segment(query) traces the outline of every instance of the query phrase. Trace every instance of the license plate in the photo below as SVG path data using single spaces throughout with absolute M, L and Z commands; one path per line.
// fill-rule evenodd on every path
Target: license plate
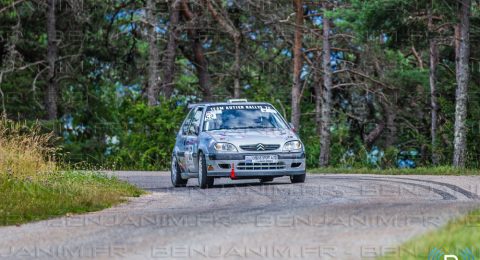
M 277 163 L 278 161 L 278 155 L 255 155 L 253 156 L 245 156 L 245 161 L 248 163 Z

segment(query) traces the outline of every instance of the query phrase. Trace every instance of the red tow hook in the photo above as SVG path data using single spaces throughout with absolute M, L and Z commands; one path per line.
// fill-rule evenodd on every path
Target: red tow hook
M 236 177 L 234 167 L 234 163 L 232 163 L 232 166 L 230 176 L 231 179 L 236 179 Z

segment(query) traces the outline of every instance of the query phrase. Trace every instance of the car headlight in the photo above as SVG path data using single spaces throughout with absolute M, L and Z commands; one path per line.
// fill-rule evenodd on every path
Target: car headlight
M 299 141 L 290 141 L 286 143 L 285 142 L 283 149 L 285 151 L 300 151 L 302 148 L 302 143 Z
M 228 143 L 223 143 L 219 142 L 221 143 L 215 143 L 214 145 L 214 149 L 218 152 L 238 152 L 237 148 L 232 144 Z

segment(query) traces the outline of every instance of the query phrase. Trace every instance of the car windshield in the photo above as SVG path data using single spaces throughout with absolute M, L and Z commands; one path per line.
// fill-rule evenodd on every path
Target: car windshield
M 204 130 L 207 131 L 229 129 L 251 129 L 265 128 L 276 129 L 274 128 L 284 129 L 288 128 L 285 122 L 275 109 L 269 105 L 221 105 L 215 106 L 208 107 L 205 116 Z

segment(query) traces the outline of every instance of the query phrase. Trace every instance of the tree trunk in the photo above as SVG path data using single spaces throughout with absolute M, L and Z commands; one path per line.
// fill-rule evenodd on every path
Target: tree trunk
M 292 97 L 291 105 L 292 109 L 291 116 L 291 121 L 295 128 L 298 129 L 300 125 L 300 119 L 301 111 L 300 106 L 301 96 L 301 73 L 303 62 L 302 50 L 303 34 L 303 27 L 304 21 L 303 12 L 303 0 L 295 0 L 293 1 L 296 16 L 295 23 L 295 32 L 293 50 L 293 74 L 292 76 L 293 80 L 292 91 L 291 93 Z
M 397 135 L 397 129 L 395 121 L 396 119 L 397 114 L 396 101 L 395 103 L 389 104 L 384 104 L 383 106 L 385 115 L 386 127 L 387 133 L 386 131 L 385 146 L 387 148 L 394 145 L 396 143 Z
M 158 105 L 159 83 L 160 79 L 158 66 L 159 62 L 159 54 L 157 44 L 156 24 L 157 24 L 155 12 L 155 0 L 146 0 L 146 17 L 147 21 L 149 50 L 148 63 L 148 76 L 147 97 L 149 106 L 153 106 Z
M 240 98 L 241 94 L 241 87 L 240 83 L 241 71 L 241 64 L 240 66 L 241 59 L 240 54 L 241 56 L 241 49 L 240 51 L 241 44 L 241 40 L 240 38 L 236 38 L 235 40 L 234 38 L 235 44 L 235 52 L 234 71 L 234 98 Z
M 467 108 L 467 94 L 469 78 L 469 65 L 470 45 L 469 36 L 470 26 L 469 15 L 470 17 L 471 0 L 460 0 L 459 15 L 460 21 L 457 28 L 459 38 L 456 41 L 456 78 L 457 82 L 456 97 L 455 122 L 454 135 L 454 146 L 453 167 L 465 167 L 466 157 L 466 151 L 467 147 L 466 142 L 467 128 L 466 130 Z
M 219 13 L 212 4 L 211 0 L 203 0 L 203 3 L 211 13 L 213 17 L 220 25 L 230 36 L 233 39 L 235 48 L 234 55 L 233 73 L 234 75 L 234 92 L 233 94 L 234 98 L 239 98 L 241 94 L 241 88 L 240 84 L 241 76 L 241 47 L 242 37 L 241 33 L 233 24 L 230 18 L 225 14 Z
M 429 37 L 430 35 L 429 44 L 429 80 L 430 90 L 431 112 L 431 160 L 433 165 L 437 165 L 439 162 L 439 157 L 437 153 L 436 141 L 437 129 L 437 120 L 438 106 L 436 88 L 436 70 L 438 62 L 438 52 L 437 47 L 436 40 L 433 35 L 433 13 L 432 6 L 430 6 L 428 13 L 428 19 Z
M 201 91 L 203 95 L 203 100 L 208 101 L 212 100 L 212 94 L 210 88 L 210 75 L 208 69 L 208 62 L 204 54 L 203 47 L 200 40 L 197 36 L 197 38 L 193 40 L 192 45 L 194 53 L 194 62 L 197 72 L 197 76 L 199 80 L 199 84 Z
M 169 99 L 172 95 L 174 89 L 174 85 L 175 65 L 177 45 L 177 40 L 179 36 L 178 26 L 179 22 L 179 18 L 180 14 L 179 9 L 180 0 L 172 0 L 169 23 L 169 33 L 167 46 L 163 64 L 164 66 L 164 72 L 162 86 L 162 90 L 166 98 Z
M 330 155 L 330 151 L 331 135 L 330 131 L 331 121 L 332 99 L 332 72 L 330 60 L 331 60 L 330 33 L 330 20 L 324 16 L 323 19 L 323 57 L 324 87 L 322 95 L 321 122 L 320 150 L 319 165 L 322 167 L 329 165 Z M 324 6 L 324 10 L 326 10 L 326 6 Z
M 57 41 L 56 30 L 55 0 L 48 0 L 47 19 L 47 51 L 48 73 L 47 85 L 46 96 L 46 104 L 48 120 L 54 120 L 58 118 L 57 102 L 58 100 L 58 88 L 56 76 L 56 61 L 58 57 Z
M 315 102 L 315 114 L 316 132 L 318 137 L 320 137 L 321 133 L 321 118 L 322 96 L 322 78 L 320 68 L 320 66 L 322 63 L 321 59 L 322 55 L 318 54 L 316 60 L 315 64 L 314 79 Z
M 378 123 L 373 130 L 372 130 L 367 134 L 363 134 L 363 141 L 365 145 L 369 148 L 371 148 L 371 147 L 374 143 L 382 134 L 385 128 L 385 123 L 386 122 L 382 121 Z
M 212 101 L 212 95 L 210 87 L 210 75 L 208 69 L 208 62 L 204 54 L 204 50 L 197 31 L 189 26 L 187 32 L 192 44 L 192 48 L 193 56 L 187 55 L 187 58 L 194 64 L 199 82 L 200 91 L 202 92 L 204 102 L 205 101 Z M 187 21 L 193 21 L 194 15 L 190 9 L 187 0 L 182 0 L 181 12 Z

